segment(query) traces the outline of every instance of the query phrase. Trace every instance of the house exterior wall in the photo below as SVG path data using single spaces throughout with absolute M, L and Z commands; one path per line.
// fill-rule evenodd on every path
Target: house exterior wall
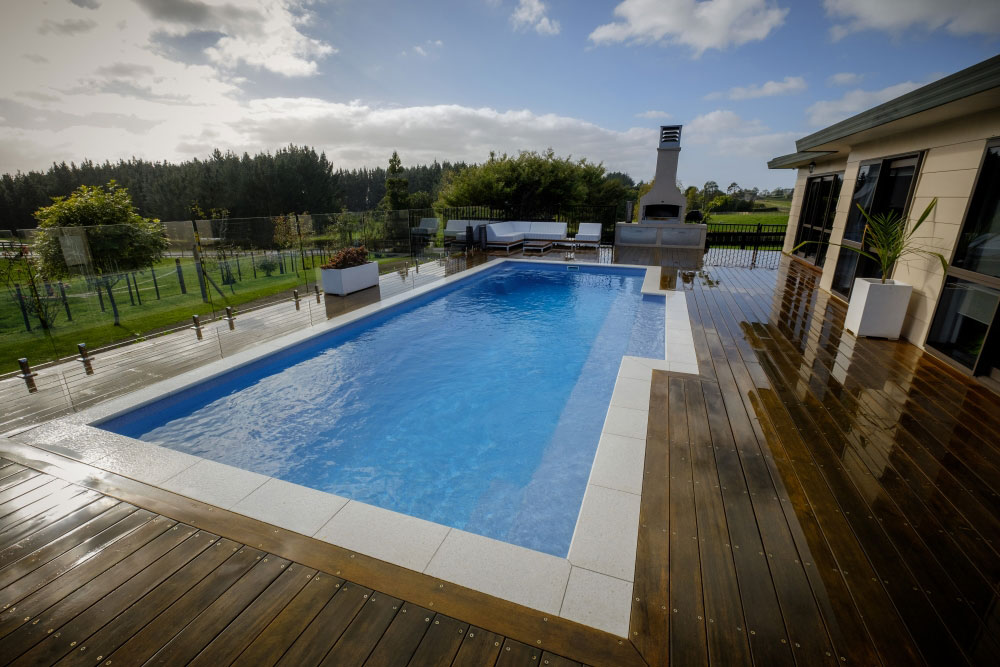
M 1000 136 L 1000 110 L 990 110 L 913 131 L 854 145 L 845 161 L 817 164 L 813 175 L 839 170 L 833 167 L 839 164 L 844 171 L 844 179 L 831 234 L 831 244 L 839 244 L 842 240 L 859 167 L 862 161 L 918 152 L 923 155 L 908 212 L 907 224 L 911 226 L 935 196 L 939 202 L 918 233 L 921 245 L 942 254 L 950 261 L 956 244 L 988 140 Z M 912 256 L 898 263 L 891 278 L 913 285 L 913 290 L 901 336 L 923 348 L 944 280 L 944 273 L 938 260 L 928 257 Z M 799 168 L 784 247 L 788 252 L 793 245 L 807 179 L 810 175 L 807 168 Z M 830 291 L 840 252 L 840 247 L 832 246 L 828 249 L 820 283 L 821 289 Z

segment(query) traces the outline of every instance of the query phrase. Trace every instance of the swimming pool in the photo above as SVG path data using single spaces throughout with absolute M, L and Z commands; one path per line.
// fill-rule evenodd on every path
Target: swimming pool
M 338 495 L 562 557 L 567 554 L 622 355 L 664 358 L 664 298 L 642 295 L 643 269 L 507 263 L 396 306 L 101 423 L 100 428 Z

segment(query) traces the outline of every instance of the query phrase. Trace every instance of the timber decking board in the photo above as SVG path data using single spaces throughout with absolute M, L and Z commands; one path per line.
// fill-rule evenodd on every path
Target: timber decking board
M 686 290 L 699 375 L 653 371 L 629 637 L 620 639 L 159 490 L 11 440 L 0 452 L 0 609 L 0 663 L 81 665 L 183 662 L 254 665 L 604 665 L 688 665 L 815 665 L 995 664 L 1000 658 L 996 609 L 1000 572 L 1000 397 L 907 343 L 855 338 L 843 330 L 844 304 L 819 291 L 817 273 L 784 259 L 778 270 L 707 266 L 677 288 Z

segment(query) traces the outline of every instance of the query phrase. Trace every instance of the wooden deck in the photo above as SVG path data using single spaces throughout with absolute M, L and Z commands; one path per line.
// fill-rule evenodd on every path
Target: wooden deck
M 852 337 L 842 331 L 845 306 L 816 289 L 818 275 L 785 257 L 777 270 L 706 266 L 676 282 L 687 293 L 701 375 L 653 372 L 630 637 L 622 639 L 363 556 L 11 441 L 0 448 L 0 576 L 0 663 L 88 665 L 176 664 L 497 665 L 921 665 L 1000 665 L 1000 398 L 909 344 Z

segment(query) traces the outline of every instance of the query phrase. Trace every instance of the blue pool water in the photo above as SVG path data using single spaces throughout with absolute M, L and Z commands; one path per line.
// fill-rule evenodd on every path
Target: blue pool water
M 559 556 L 567 554 L 622 355 L 664 358 L 664 297 L 641 295 L 643 270 L 587 266 L 571 272 L 566 266 L 507 263 L 301 344 L 101 424 L 101 428 L 249 470 Z

